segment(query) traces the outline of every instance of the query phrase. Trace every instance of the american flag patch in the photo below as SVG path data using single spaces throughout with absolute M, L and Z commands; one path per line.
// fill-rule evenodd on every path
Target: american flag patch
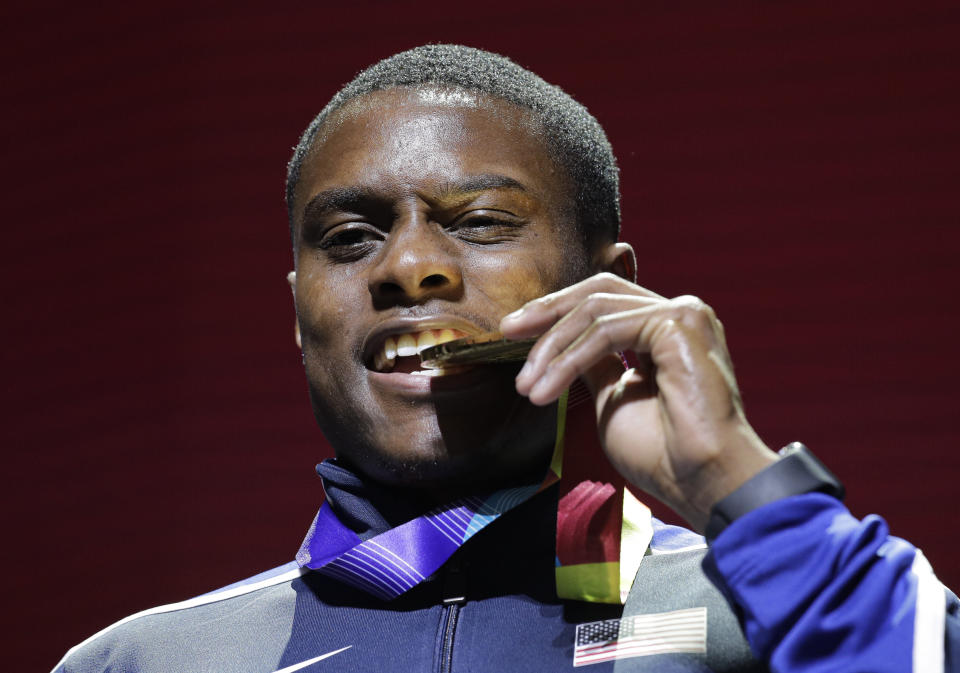
M 698 607 L 668 612 L 636 615 L 621 619 L 613 619 L 580 624 L 576 629 L 573 665 L 577 667 L 617 659 L 668 653 L 706 653 L 707 607 Z

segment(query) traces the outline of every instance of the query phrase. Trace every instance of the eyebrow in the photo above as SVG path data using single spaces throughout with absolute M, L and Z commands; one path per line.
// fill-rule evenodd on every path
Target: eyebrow
M 335 187 L 320 192 L 310 199 L 303 209 L 303 217 L 317 216 L 334 211 L 356 211 L 365 203 L 385 201 L 383 195 L 369 188 L 363 187 Z
M 389 201 L 381 192 L 367 187 L 333 187 L 320 192 L 313 196 L 303 209 L 303 218 L 314 217 L 330 212 L 341 211 L 358 211 L 364 204 L 377 203 L 385 204 Z M 438 195 L 441 200 L 474 192 L 498 189 L 511 189 L 521 191 L 527 191 L 523 184 L 516 180 L 507 176 L 498 174 L 480 174 L 446 182 L 439 187 Z
M 470 176 L 459 180 L 449 181 L 443 184 L 440 189 L 441 198 L 457 194 L 496 189 L 513 189 L 521 191 L 527 191 L 523 184 L 512 178 L 498 174 L 479 174 L 481 175 Z

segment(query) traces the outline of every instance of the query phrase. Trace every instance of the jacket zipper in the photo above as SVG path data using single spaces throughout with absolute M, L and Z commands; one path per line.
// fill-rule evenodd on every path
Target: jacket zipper
M 446 615 L 440 659 L 439 673 L 452 673 L 452 662 L 454 638 L 460 609 L 460 603 L 452 603 L 445 606 Z
M 439 664 L 439 673 L 452 673 L 452 666 L 453 648 L 460 608 L 466 600 L 465 576 L 458 562 L 454 560 L 447 564 L 443 574 L 443 597 L 444 623 Z

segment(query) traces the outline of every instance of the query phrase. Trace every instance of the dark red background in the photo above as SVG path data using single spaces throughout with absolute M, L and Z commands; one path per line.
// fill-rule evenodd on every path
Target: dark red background
M 2 614 L 8 670 L 48 670 L 69 646 L 127 613 L 200 593 L 291 559 L 322 495 L 312 467 L 328 450 L 313 424 L 292 331 L 293 313 L 284 275 L 291 265 L 283 201 L 284 163 L 302 127 L 343 82 L 373 60 L 427 41 L 461 42 L 504 53 L 575 94 L 604 124 L 622 164 L 625 236 L 639 251 L 641 284 L 668 294 L 697 293 L 713 305 L 725 322 L 749 416 L 768 444 L 804 439 L 846 481 L 855 513 L 883 512 L 895 532 L 922 546 L 947 585 L 960 586 L 956 511 L 957 309 L 958 21 L 957 4 L 814 1 L 757 4 L 621 3 L 556 4 L 371 2 L 326 8 L 315 2 L 242 8 L 202 3 L 39 5 L 8 11 L 4 21 L 4 284 L 3 415 L 6 587 Z

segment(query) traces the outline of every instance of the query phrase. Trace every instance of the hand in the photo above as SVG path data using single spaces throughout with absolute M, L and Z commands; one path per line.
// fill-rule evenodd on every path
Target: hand
M 603 273 L 536 300 L 502 319 L 501 330 L 508 339 L 541 336 L 516 379 L 517 390 L 539 406 L 553 402 L 580 376 L 594 395 L 601 444 L 615 468 L 632 484 L 668 504 L 698 530 L 704 530 L 712 505 L 777 458 L 764 444 L 746 421 L 721 325 L 711 308 L 693 296 L 667 299 L 610 273 Z M 618 354 L 621 350 L 634 352 L 641 365 L 625 372 Z

